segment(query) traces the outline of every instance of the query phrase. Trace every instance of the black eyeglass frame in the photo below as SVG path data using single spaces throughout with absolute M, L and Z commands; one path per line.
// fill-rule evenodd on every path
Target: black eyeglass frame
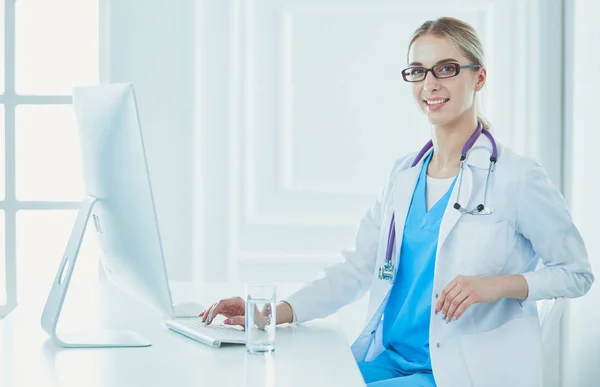
M 420 82 L 425 80 L 428 72 L 431 72 L 435 78 L 440 79 L 446 79 L 454 77 L 459 75 L 461 69 L 479 68 L 483 66 L 477 64 L 461 65 L 457 63 L 451 62 L 446 63 L 441 63 L 433 66 L 429 68 L 418 66 L 409 67 L 403 70 L 402 71 L 402 76 L 404 81 L 412 83 L 416 82 Z M 453 75 L 445 77 L 443 76 L 438 76 L 433 69 L 440 66 L 446 66 L 451 65 L 456 68 L 456 73 Z M 416 80 L 407 80 L 407 71 L 413 69 L 422 69 L 426 72 L 423 75 L 422 79 Z

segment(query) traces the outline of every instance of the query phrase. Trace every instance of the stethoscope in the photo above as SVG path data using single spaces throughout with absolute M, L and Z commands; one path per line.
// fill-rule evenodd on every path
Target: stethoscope
M 486 206 L 488 188 L 491 172 L 493 172 L 495 164 L 497 160 L 497 150 L 496 143 L 490 132 L 482 127 L 481 123 L 479 123 L 477 129 L 465 144 L 462 150 L 460 160 L 459 184 L 457 191 L 457 202 L 454 203 L 453 207 L 463 214 L 476 215 L 489 215 L 493 211 Z M 462 182 L 463 173 L 468 151 L 481 133 L 487 136 L 492 145 L 492 150 L 484 191 L 484 196 L 483 203 L 470 210 L 463 207 L 458 203 Z M 379 279 L 393 282 L 395 271 L 395 266 L 392 259 L 393 247 L 395 240 L 395 214 L 392 214 L 391 222 L 389 230 L 385 262 L 379 269 Z M 432 139 L 420 150 L 411 166 L 411 168 L 416 166 L 433 145 Z

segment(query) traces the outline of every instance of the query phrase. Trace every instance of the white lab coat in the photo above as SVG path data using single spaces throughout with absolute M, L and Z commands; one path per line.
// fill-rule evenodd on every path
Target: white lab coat
M 498 161 L 489 183 L 487 206 L 494 208 L 492 215 L 462 215 L 453 208 L 459 184 L 455 184 L 440 227 L 431 302 L 435 306 L 437 296 L 450 281 L 460 274 L 468 276 L 492 276 L 522 273 L 528 283 L 529 293 L 527 300 L 502 299 L 494 303 L 475 304 L 468 309 L 460 319 L 447 324 L 431 307 L 430 348 L 432 368 L 438 387 L 528 387 L 541 386 L 541 339 L 539 322 L 535 300 L 582 296 L 588 291 L 594 280 L 583 241 L 572 220 L 562 196 L 552 184 L 539 164 L 498 144 Z M 384 350 L 382 343 L 383 312 L 391 284 L 378 279 L 378 270 L 385 258 L 388 233 L 392 213 L 396 214 L 396 240 L 393 256 L 398 257 L 403 235 L 404 223 L 422 163 L 411 169 L 416 152 L 399 159 L 394 166 L 382 193 L 360 222 L 356 235 L 354 249 L 342 252 L 344 260 L 325 269 L 323 277 L 310 282 L 286 299 L 292 307 L 298 323 L 329 315 L 370 291 L 366 326 L 351 347 L 357 361 L 371 360 Z M 480 136 L 469 153 L 464 171 L 459 203 L 464 207 L 473 208 L 482 202 L 492 144 L 486 136 Z M 536 268 L 540 258 L 543 264 Z

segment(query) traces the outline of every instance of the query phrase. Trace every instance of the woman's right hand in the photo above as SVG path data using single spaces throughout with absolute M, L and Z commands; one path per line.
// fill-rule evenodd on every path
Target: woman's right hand
M 239 325 L 243 327 L 245 326 L 245 301 L 240 296 L 227 299 L 223 299 L 215 303 L 210 307 L 203 311 L 199 316 L 206 325 L 211 324 L 215 317 L 220 314 L 226 317 L 225 324 L 230 325 Z
M 239 297 L 232 297 L 234 298 L 225 299 L 218 301 L 202 312 L 199 316 L 206 325 L 210 325 L 216 316 L 220 314 L 226 317 L 225 324 L 228 325 L 237 325 L 245 327 L 245 302 L 243 298 Z M 276 308 L 276 324 L 288 323 L 292 323 L 293 319 L 293 311 L 291 305 L 284 301 L 281 301 Z M 256 317 L 260 315 L 260 313 L 255 313 Z

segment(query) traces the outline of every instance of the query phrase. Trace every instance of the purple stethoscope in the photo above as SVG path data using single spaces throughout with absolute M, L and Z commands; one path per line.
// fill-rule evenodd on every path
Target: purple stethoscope
M 487 130 L 479 123 L 475 132 L 468 140 L 465 144 L 462 150 L 460 160 L 460 174 L 457 195 L 457 201 L 460 195 L 464 166 L 467 156 L 467 152 L 480 135 L 482 133 L 488 137 L 492 145 L 492 149 L 485 187 L 483 204 L 477 205 L 474 209 L 470 210 L 463 207 L 457 202 L 454 203 L 453 208 L 464 214 L 475 215 L 488 215 L 493 212 L 485 205 L 487 197 L 489 179 L 497 160 L 497 148 L 496 143 L 491 133 Z M 392 259 L 393 249 L 393 245 L 395 241 L 395 214 L 392 214 L 391 222 L 388 237 L 385 262 L 379 269 L 379 279 L 393 282 L 395 271 L 395 266 Z M 431 139 L 421 150 L 417 155 L 411 166 L 411 168 L 416 166 L 427 152 L 434 146 Z

